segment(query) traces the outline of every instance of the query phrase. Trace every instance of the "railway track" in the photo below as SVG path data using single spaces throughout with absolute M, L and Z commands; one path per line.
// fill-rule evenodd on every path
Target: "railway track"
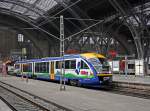
M 113 93 L 121 94 L 129 96 L 137 97 L 146 99 L 150 99 L 150 86 L 142 84 L 138 84 L 126 83 L 117 83 L 119 84 L 114 83 L 113 86 L 109 91 Z
M 94 87 L 86 87 L 86 86 L 82 88 L 87 88 L 93 90 L 98 90 L 111 93 L 123 95 L 135 97 L 146 99 L 150 99 L 150 86 L 146 85 L 146 86 L 143 84 L 138 85 L 136 84 L 132 84 L 124 83 L 124 85 L 118 85 L 115 83 L 113 83 L 111 87 L 109 87 L 105 86 L 100 88 L 96 87 L 98 88 Z
M 150 92 L 146 90 L 140 90 L 139 92 L 139 89 L 129 88 L 113 88 L 115 89 L 111 89 L 111 92 L 109 89 L 109 92 L 118 94 L 130 96 L 135 97 L 147 99 L 150 99 Z
M 15 87 L 11 85 L 0 81 L 0 99 L 1 99 L 14 111 L 71 111 L 71 110 L 54 103 L 50 101 L 48 101 L 39 97 L 22 90 Z M 139 87 L 137 87 L 137 85 L 134 86 L 130 84 L 124 85 L 118 85 L 114 84 L 112 88 L 106 89 L 101 89 L 101 91 L 104 91 L 117 94 L 125 95 L 130 96 L 147 99 L 150 99 L 150 93 L 149 86 L 146 86 L 142 85 Z M 98 90 L 100 89 L 95 89 Z M 130 87 L 131 86 L 133 87 Z
M 51 102 L 43 99 L 39 97 L 34 95 L 21 90 L 10 85 L 2 82 L 0 82 L 0 99 L 1 99 L 14 111 L 71 111 L 71 110 L 54 103 Z

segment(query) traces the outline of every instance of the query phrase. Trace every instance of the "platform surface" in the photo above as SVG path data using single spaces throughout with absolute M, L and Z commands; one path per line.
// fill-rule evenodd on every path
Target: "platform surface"
M 118 82 L 125 82 L 132 83 L 145 84 L 150 85 L 150 76 L 140 76 L 130 75 L 126 75 L 128 76 L 117 74 L 113 74 L 113 81 Z
M 10 84 L 16 87 L 36 95 L 65 107 L 73 110 L 74 111 L 150 111 L 150 100 L 146 99 L 139 98 L 116 94 L 109 92 L 98 90 L 82 88 L 70 86 L 66 86 L 66 91 L 60 91 L 60 85 L 56 83 L 48 82 L 43 81 L 35 80 L 30 79 L 28 83 L 27 84 L 25 80 L 23 81 L 20 79 L 22 78 L 10 76 L 6 77 L 1 77 L 0 75 L 0 81 Z
M 0 99 L 0 111 L 12 111 L 4 102 Z

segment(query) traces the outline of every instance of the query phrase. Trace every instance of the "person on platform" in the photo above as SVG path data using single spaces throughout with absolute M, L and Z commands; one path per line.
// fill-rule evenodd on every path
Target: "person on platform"
M 3 63 L 2 68 L 2 75 L 6 76 L 7 74 L 7 67 L 5 63 Z

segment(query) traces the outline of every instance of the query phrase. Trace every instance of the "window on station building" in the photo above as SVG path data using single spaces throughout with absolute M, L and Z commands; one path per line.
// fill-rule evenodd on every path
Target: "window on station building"
M 24 35 L 22 34 L 18 34 L 18 42 L 24 42 Z
M 83 61 L 81 61 L 81 69 L 89 69 L 88 65 Z
M 128 69 L 135 69 L 135 64 L 128 64 Z

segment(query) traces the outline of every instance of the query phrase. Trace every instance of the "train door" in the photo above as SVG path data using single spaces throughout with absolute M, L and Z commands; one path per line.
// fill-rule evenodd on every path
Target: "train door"
M 21 62 L 20 66 L 21 72 L 21 76 L 23 73 L 23 64 Z
M 33 61 L 32 66 L 32 77 L 36 76 L 35 75 L 34 72 L 35 74 L 35 63 Z
M 50 62 L 50 79 L 52 80 L 56 79 L 55 78 L 54 66 L 54 62 Z

